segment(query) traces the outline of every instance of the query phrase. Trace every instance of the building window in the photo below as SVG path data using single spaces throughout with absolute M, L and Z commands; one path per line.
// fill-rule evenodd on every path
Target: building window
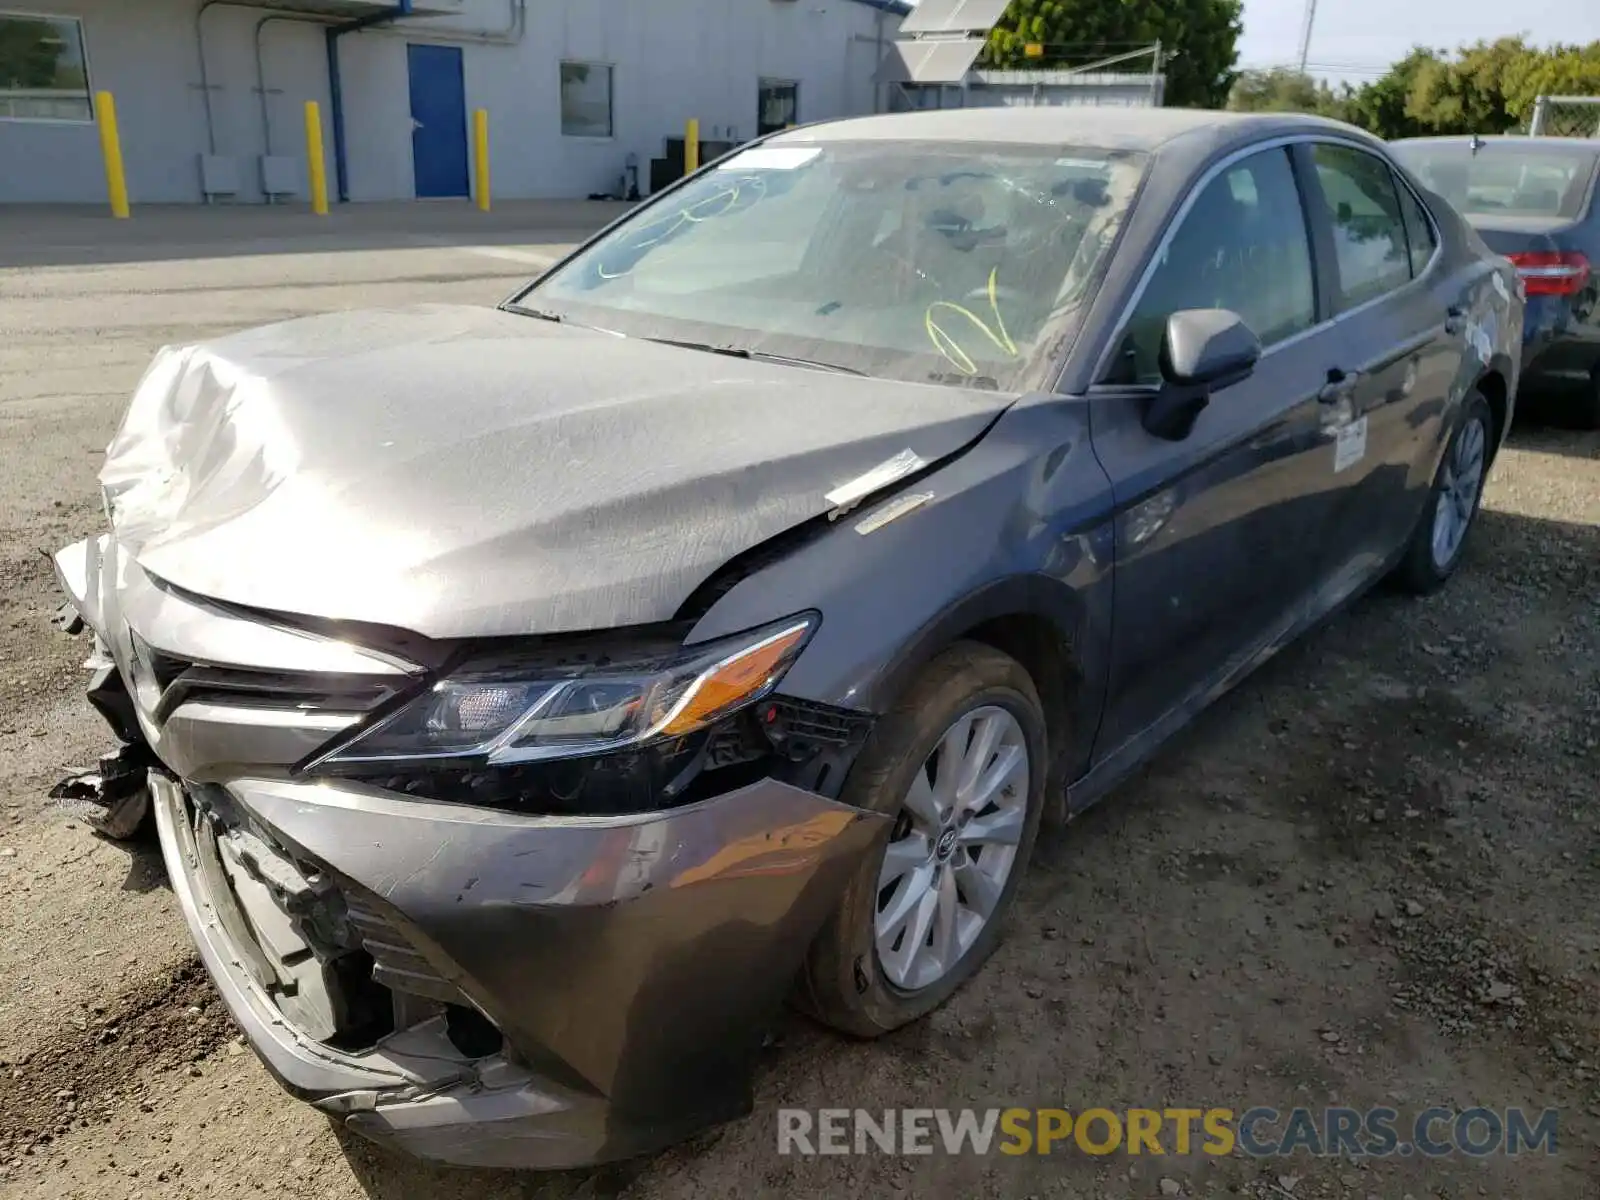
M 759 86 L 757 135 L 762 136 L 778 131 L 798 122 L 798 83 L 793 81 L 761 80 Z
M 613 134 L 613 69 L 610 65 L 562 61 L 560 65 L 560 90 L 562 132 L 564 136 L 602 138 L 610 138 Z
M 33 15 L 0 11 L 0 119 L 45 120 L 85 122 L 93 120 L 81 22 L 73 17 Z

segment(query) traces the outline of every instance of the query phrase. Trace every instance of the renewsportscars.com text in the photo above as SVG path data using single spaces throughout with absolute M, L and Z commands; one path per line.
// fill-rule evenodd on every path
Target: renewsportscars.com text
M 1107 1109 L 1008 1108 L 972 1109 L 779 1109 L 776 1148 L 783 1155 L 958 1155 L 1079 1153 L 1093 1156 L 1191 1154 L 1279 1157 L 1298 1155 L 1358 1158 L 1514 1155 L 1557 1152 L 1557 1110 L 1428 1108 L 1408 1117 L 1391 1108 L 1297 1108 L 1286 1111 L 1257 1106 L 1241 1111 L 1225 1108 Z

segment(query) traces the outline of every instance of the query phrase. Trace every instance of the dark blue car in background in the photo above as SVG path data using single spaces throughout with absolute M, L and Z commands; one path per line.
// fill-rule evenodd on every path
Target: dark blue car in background
M 1522 396 L 1557 417 L 1587 428 L 1600 428 L 1600 139 L 1507 136 L 1404 139 L 1391 144 L 1394 153 L 1424 184 L 1459 210 L 1493 250 L 1511 259 L 1526 288 Z

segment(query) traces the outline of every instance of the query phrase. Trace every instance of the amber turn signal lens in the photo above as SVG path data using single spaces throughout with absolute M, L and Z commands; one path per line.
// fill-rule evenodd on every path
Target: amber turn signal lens
M 697 679 L 674 712 L 658 730 L 665 736 L 683 735 L 701 727 L 716 717 L 757 697 L 794 655 L 810 633 L 811 623 L 798 623 L 715 664 Z

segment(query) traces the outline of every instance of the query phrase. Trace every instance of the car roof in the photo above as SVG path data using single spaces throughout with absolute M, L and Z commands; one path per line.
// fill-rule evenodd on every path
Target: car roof
M 984 107 L 907 112 L 827 121 L 786 131 L 771 140 L 813 142 L 867 140 L 973 141 L 1151 151 L 1175 141 L 1200 138 L 1218 143 L 1233 141 L 1244 143 L 1263 137 L 1320 131 L 1359 133 L 1352 126 L 1300 113 L 1234 113 L 1195 109 L 1074 105 L 1070 106 Z

